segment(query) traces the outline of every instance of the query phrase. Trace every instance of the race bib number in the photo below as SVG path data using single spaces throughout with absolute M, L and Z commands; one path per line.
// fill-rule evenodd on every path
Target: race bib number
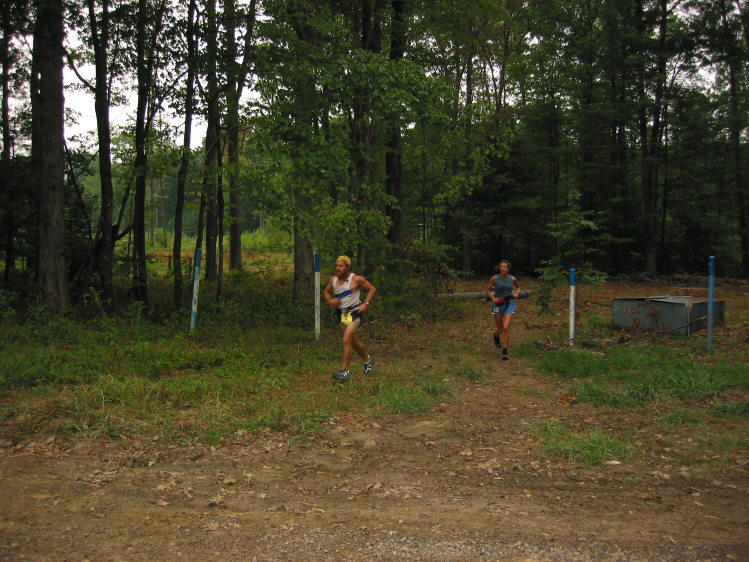
M 353 321 L 353 317 L 352 312 L 346 312 L 341 314 L 341 322 L 345 327 Z

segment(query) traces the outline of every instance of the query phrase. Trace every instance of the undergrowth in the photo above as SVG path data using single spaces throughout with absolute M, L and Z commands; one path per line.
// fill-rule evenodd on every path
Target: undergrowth
M 287 272 L 277 264 L 256 262 L 255 268 L 225 277 L 221 301 L 215 299 L 216 284 L 202 281 L 197 330 L 189 332 L 189 309 L 175 310 L 171 302 L 171 280 L 155 278 L 150 283 L 150 307 L 128 304 L 105 306 L 93 292 L 78 308 L 62 316 L 29 305 L 24 314 L 12 313 L 13 295 L 4 295 L 0 327 L 5 335 L 0 342 L 0 431 L 12 440 L 43 431 L 64 439 L 83 434 L 110 437 L 141 434 L 158 435 L 181 442 L 200 440 L 212 444 L 224 438 L 267 429 L 289 431 L 302 437 L 323 431 L 330 421 L 352 409 L 363 408 L 386 414 L 419 415 L 451 395 L 453 375 L 440 369 L 414 379 L 414 364 L 407 360 L 398 366 L 376 365 L 378 377 L 363 377 L 358 356 L 352 363 L 354 378 L 349 385 L 336 385 L 330 376 L 340 363 L 340 330 L 335 312 L 323 302 L 321 339 L 314 339 L 312 303 L 294 303 Z M 401 287 L 396 299 L 380 299 L 369 315 L 365 338 L 383 338 L 398 325 L 413 327 L 459 313 L 464 304 L 427 298 L 437 278 L 429 278 L 425 287 L 413 282 L 399 284 L 378 270 L 379 284 Z M 401 304 L 407 301 L 430 304 L 404 313 Z

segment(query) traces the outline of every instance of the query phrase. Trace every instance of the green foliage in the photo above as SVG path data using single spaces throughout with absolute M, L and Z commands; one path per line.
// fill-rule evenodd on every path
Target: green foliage
M 420 387 L 424 392 L 433 397 L 437 398 L 444 397 L 448 397 L 452 395 L 452 390 L 448 380 L 444 378 L 440 378 L 435 376 L 428 376 L 423 379 Z
M 484 380 L 485 374 L 483 370 L 473 365 L 465 364 L 459 364 L 452 369 L 451 372 L 454 376 L 465 379 L 470 381 L 477 382 Z
M 731 385 L 742 386 L 748 382 L 746 373 L 731 382 L 725 377 L 726 369 L 725 365 L 710 365 L 694 362 L 675 349 L 670 349 L 664 346 L 653 345 L 634 349 L 619 349 L 606 355 L 583 350 L 563 349 L 544 354 L 538 361 L 538 367 L 543 371 L 567 378 L 586 379 L 576 385 L 572 391 L 579 401 L 622 408 L 637 408 L 658 403 L 665 400 L 683 400 L 717 396 Z
M 659 422 L 672 426 L 682 426 L 695 427 L 704 425 L 704 421 L 698 412 L 678 408 L 659 416 Z
M 556 420 L 552 419 L 533 426 L 528 430 L 543 441 L 543 450 L 550 454 L 573 460 L 579 460 L 588 465 L 600 464 L 612 460 L 624 461 L 639 453 L 638 449 L 625 441 L 605 435 L 600 427 L 584 434 L 571 433 L 565 426 Z
M 715 417 L 719 418 L 740 417 L 749 417 L 749 401 L 743 401 L 732 403 L 728 402 L 724 403 L 717 403 L 711 413 Z
M 266 223 L 264 228 L 259 228 L 251 232 L 242 232 L 242 247 L 253 252 L 266 252 L 289 253 L 293 250 L 293 237 L 288 228 L 285 228 L 283 223 L 276 219 L 269 219 Z
M 384 392 L 377 397 L 377 403 L 383 407 L 386 413 L 401 413 L 409 415 L 416 415 L 428 412 L 432 406 L 432 401 L 426 391 L 419 388 L 405 387 L 395 387 Z

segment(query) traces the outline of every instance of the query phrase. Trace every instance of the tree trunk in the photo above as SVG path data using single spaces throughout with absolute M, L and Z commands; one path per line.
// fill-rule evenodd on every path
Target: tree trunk
M 741 111 L 740 93 L 737 83 L 738 66 L 745 63 L 740 57 L 740 51 L 731 35 L 728 22 L 728 10 L 725 0 L 720 0 L 721 16 L 724 38 L 723 44 L 726 51 L 726 60 L 728 69 L 730 104 L 729 117 L 729 140 L 734 169 L 734 190 L 737 207 L 740 239 L 741 243 L 741 269 L 743 278 L 749 278 L 749 215 L 749 195 L 744 176 L 741 139 L 746 120 L 746 114 Z
M 209 0 L 206 4 L 207 18 L 207 27 L 205 39 L 207 44 L 207 98 L 206 102 L 207 112 L 206 156 L 205 161 L 204 193 L 206 205 L 205 239 L 206 243 L 205 260 L 205 279 L 216 281 L 217 275 L 217 255 L 216 251 L 218 227 L 217 222 L 217 182 L 218 168 L 220 164 L 219 157 L 220 129 L 218 107 L 219 96 L 216 65 L 217 57 L 217 28 L 216 5 L 215 0 Z
M 3 190 L 7 190 L 8 196 L 7 206 L 5 210 L 5 257 L 4 280 L 7 286 L 10 273 L 15 267 L 14 222 L 14 200 L 15 188 L 10 183 L 11 145 L 9 101 L 10 97 L 10 51 L 11 27 L 8 21 L 4 20 L 4 25 L 2 30 L 3 36 L 0 45 L 0 56 L 2 60 L 2 109 L 1 122 L 3 147 L 2 152 L 2 161 L 0 165 L 0 184 Z
M 39 190 L 38 231 L 38 291 L 40 299 L 53 311 L 65 310 L 71 303 L 65 256 L 64 191 L 64 105 L 63 82 L 63 20 L 64 8 L 61 0 L 36 0 L 37 16 L 34 37 L 31 86 L 32 108 L 32 155 Z
M 94 53 L 96 81 L 94 87 L 95 109 L 97 124 L 101 201 L 98 232 L 101 241 L 98 262 L 102 296 L 105 303 L 111 303 L 113 296 L 113 257 L 114 247 L 113 214 L 114 196 L 112 178 L 111 151 L 111 137 L 109 111 L 109 91 L 108 54 L 110 33 L 109 0 L 102 0 L 102 10 L 100 27 L 97 23 L 94 0 L 88 0 L 89 20 Z
M 389 126 L 386 155 L 386 194 L 393 199 L 388 203 L 386 211 L 391 223 L 388 233 L 388 239 L 391 244 L 397 244 L 401 242 L 402 232 L 402 211 L 401 207 L 402 187 L 402 161 L 401 126 L 399 116 L 394 116 Z M 393 11 L 390 52 L 389 57 L 391 61 L 400 61 L 404 57 L 406 41 L 406 25 L 404 19 L 404 0 L 392 0 L 391 4 Z
M 640 58 L 637 69 L 638 115 L 641 156 L 641 181 L 643 208 L 643 221 L 644 225 L 642 238 L 644 261 L 644 269 L 650 273 L 656 273 L 657 267 L 656 259 L 657 249 L 656 239 L 657 233 L 657 187 L 654 181 L 654 171 L 648 133 L 647 113 L 648 101 L 646 97 L 645 82 L 645 55 L 644 50 L 647 36 L 642 0 L 638 0 L 636 7 L 636 17 L 638 36 L 640 43 Z
M 181 255 L 185 193 L 185 189 L 190 160 L 192 118 L 194 109 L 194 95 L 196 42 L 194 20 L 194 16 L 196 9 L 196 0 L 190 0 L 188 11 L 187 34 L 187 63 L 188 67 L 187 72 L 185 102 L 185 115 L 183 141 L 180 163 L 177 178 L 177 191 L 175 213 L 173 251 L 172 250 L 173 262 L 174 290 L 173 294 L 174 304 L 177 309 L 181 307 L 183 291 L 183 283 Z
M 230 235 L 230 269 L 239 271 L 243 269 L 242 258 L 241 235 L 242 230 L 241 217 L 241 198 L 239 192 L 239 103 L 247 76 L 254 32 L 256 0 L 252 0 L 245 17 L 245 38 L 242 64 L 236 63 L 237 55 L 235 35 L 236 9 L 235 0 L 225 0 L 224 5 L 226 28 L 227 61 L 228 61 L 227 115 L 226 119 L 228 160 Z
M 295 220 L 293 225 L 294 247 L 294 284 L 293 293 L 295 302 L 299 303 L 311 299 L 314 294 L 314 276 L 313 249 L 307 233 L 303 231 L 299 221 Z

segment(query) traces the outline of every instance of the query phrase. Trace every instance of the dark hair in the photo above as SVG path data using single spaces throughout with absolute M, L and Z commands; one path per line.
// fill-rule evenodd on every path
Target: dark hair
M 508 264 L 507 265 L 509 271 L 511 268 L 511 263 L 510 261 L 506 259 L 502 259 L 497 265 L 497 266 L 494 268 L 495 272 L 500 272 L 500 267 L 502 263 Z

